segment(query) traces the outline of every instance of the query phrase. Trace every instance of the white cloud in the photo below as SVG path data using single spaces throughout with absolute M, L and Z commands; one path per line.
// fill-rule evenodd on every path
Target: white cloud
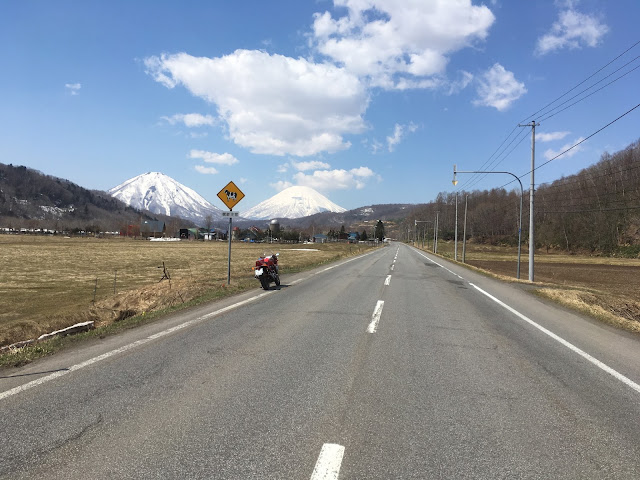
M 231 54 L 219 58 L 196 57 L 183 53 L 150 57 L 144 61 L 148 73 L 157 81 L 171 89 L 181 84 L 194 95 L 216 105 L 220 117 L 226 124 L 230 138 L 239 145 L 259 154 L 307 156 L 323 152 L 331 153 L 349 148 L 350 144 L 342 135 L 360 133 L 366 128 L 362 117 L 370 101 L 365 87 L 356 76 L 328 63 L 317 64 L 301 58 L 296 59 L 259 51 L 238 50 Z
M 297 162 L 292 160 L 290 163 L 296 170 L 301 171 L 314 170 L 327 169 L 331 168 L 330 164 L 324 162 L 318 161 Z
M 566 150 L 579 143 L 583 141 L 585 137 L 580 137 L 572 142 L 563 146 L 560 149 L 556 150 L 549 149 L 544 152 L 544 157 L 548 160 L 557 156 Z M 564 156 L 564 158 L 569 158 L 577 153 L 582 150 L 582 146 L 578 146 L 568 151 Z
M 80 83 L 76 83 L 72 84 L 67 83 L 66 85 L 65 83 L 65 87 L 70 94 L 73 95 L 78 95 L 80 90 L 82 86 Z
M 371 147 L 371 150 L 373 154 L 377 154 L 378 153 L 384 149 L 384 145 L 376 139 L 373 139 Z
M 513 73 L 508 71 L 500 64 L 496 63 L 478 78 L 478 87 L 477 89 L 478 99 L 473 102 L 476 105 L 493 107 L 500 111 L 504 111 L 515 101 L 527 92 L 524 83 L 518 82 L 515 78 Z
M 367 167 L 359 167 L 348 171 L 343 169 L 329 170 L 318 170 L 309 175 L 301 172 L 294 175 L 294 179 L 297 185 L 308 186 L 317 190 L 330 190 L 361 189 L 366 186 L 366 180 L 377 175 Z
M 189 137 L 194 139 L 207 137 L 208 136 L 208 132 L 189 132 Z
M 319 52 L 360 77 L 369 79 L 371 85 L 387 89 L 432 88 L 440 86 L 443 82 L 438 77 L 444 73 L 449 55 L 487 37 L 489 29 L 496 19 L 486 5 L 474 6 L 470 0 L 413 0 L 409 1 L 387 0 L 334 0 L 334 7 L 346 7 L 346 15 L 334 19 L 328 11 L 314 14 L 313 39 Z
M 213 116 L 209 115 L 204 115 L 196 113 L 191 113 L 189 114 L 176 114 L 170 117 L 162 116 L 164 117 L 160 117 L 169 123 L 169 124 L 174 125 L 178 123 L 183 123 L 187 127 L 191 128 L 205 126 L 212 126 L 215 124 L 215 120 Z
M 210 174 L 214 175 L 220 173 L 213 167 L 208 167 L 200 165 L 197 165 L 194 167 L 197 172 L 204 174 Z
M 549 142 L 563 139 L 571 133 L 567 131 L 560 131 L 558 132 L 551 132 L 547 133 L 541 132 L 536 132 L 536 141 L 543 142 Z
M 395 148 L 406 135 L 407 131 L 411 133 L 415 132 L 418 128 L 416 124 L 411 123 L 407 125 L 403 125 L 397 124 L 395 126 L 393 135 L 387 137 L 387 147 L 389 152 L 393 152 Z
M 454 81 L 449 84 L 449 88 L 447 94 L 447 95 L 451 95 L 456 94 L 464 89 L 473 81 L 474 75 L 469 72 L 464 71 L 460 71 L 459 75 L 459 79 Z
M 224 165 L 234 165 L 240 161 L 232 155 L 228 153 L 221 154 L 199 150 L 191 150 L 188 157 L 194 159 L 201 159 L 207 163 L 210 163 Z
M 285 173 L 287 172 L 289 168 L 289 164 L 287 163 L 279 165 L 278 164 L 277 171 L 279 173 Z
M 594 16 L 580 13 L 574 9 L 574 2 L 570 2 L 566 5 L 568 9 L 560 12 L 558 20 L 552 26 L 551 31 L 538 39 L 536 50 L 536 54 L 543 55 L 563 48 L 576 49 L 584 46 L 593 47 L 597 46 L 601 39 L 609 30 L 608 26 L 602 23 Z
M 279 181 L 275 183 L 270 183 L 269 185 L 277 191 L 279 192 L 284 190 L 289 187 L 293 186 L 293 184 L 287 181 Z

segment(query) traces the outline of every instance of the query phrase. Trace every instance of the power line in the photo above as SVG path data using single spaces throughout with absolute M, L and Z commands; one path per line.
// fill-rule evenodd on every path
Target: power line
M 615 175 L 620 175 L 633 170 L 640 169 L 640 164 L 631 168 L 620 170 L 614 172 L 610 172 L 599 175 L 591 175 L 590 174 L 588 178 L 580 176 L 583 175 L 579 173 L 568 178 L 577 177 L 582 177 L 571 181 L 565 181 L 565 179 L 561 179 L 550 182 L 546 182 L 538 184 L 538 188 L 542 189 L 542 188 L 546 189 L 557 188 L 563 187 L 567 185 L 584 182 L 591 180 L 605 177 Z M 561 183 L 555 183 L 557 182 L 563 182 Z
M 586 210 L 568 211 L 546 211 L 536 212 L 539 214 L 552 214 L 550 213 L 559 214 L 557 213 L 563 214 L 586 213 L 590 213 L 597 212 L 599 213 L 611 211 L 618 211 L 635 210 L 640 209 L 640 206 L 634 206 L 632 207 L 615 208 L 601 209 L 590 209 Z
M 539 121 L 542 122 L 547 120 L 562 112 L 579 103 L 612 84 L 619 80 L 630 73 L 640 68 L 640 65 L 637 66 L 596 90 L 564 108 L 552 114 L 547 116 Z M 551 112 L 556 109 L 575 98 L 599 83 L 598 81 L 597 83 L 584 90 L 577 95 L 569 99 L 551 110 Z M 610 75 L 601 80 L 602 81 L 610 76 Z M 633 60 L 633 61 L 637 60 L 640 56 Z
M 615 123 L 630 113 L 637 108 L 640 107 L 640 103 L 626 112 L 588 136 L 554 157 L 545 162 L 538 166 L 534 169 L 524 174 L 523 176 L 528 174 L 535 170 L 537 170 L 558 158 L 597 134 L 607 128 L 611 125 Z
M 640 39 L 605 65 L 599 69 L 591 75 L 564 93 L 551 102 L 546 105 L 528 117 L 527 117 L 518 123 L 523 123 L 528 120 L 533 118 L 543 111 L 548 107 L 553 104 L 580 86 L 585 83 L 620 58 L 628 52 L 640 44 Z
M 616 195 L 621 196 L 625 195 L 629 197 L 633 196 L 633 192 L 629 193 L 615 192 L 596 192 L 592 195 L 588 195 L 574 196 L 565 200 L 570 201 L 585 199 L 593 199 L 604 198 Z M 538 191 L 539 195 L 542 199 L 541 201 L 547 200 L 552 201 L 556 200 L 560 196 L 565 196 L 573 192 L 578 192 L 583 190 L 581 189 L 575 189 L 573 190 L 554 192 L 551 193 L 542 191 Z
M 495 168 L 507 158 L 524 140 L 528 135 L 528 131 L 524 131 L 519 134 L 520 138 L 516 145 L 499 161 L 500 156 L 496 157 L 496 159 L 486 168 L 488 169 Z M 460 188 L 467 186 L 467 183 L 469 188 L 475 185 L 485 178 L 489 174 L 476 174 L 467 182 Z M 511 144 L 519 138 L 517 136 L 508 144 L 500 155 L 502 155 Z
M 513 129 L 502 142 L 498 147 L 492 154 L 477 170 L 484 170 L 486 166 L 489 162 L 496 154 L 516 130 L 517 128 L 517 124 Z M 467 185 L 474 180 L 478 174 L 473 174 L 462 186 L 461 184 L 460 189 Z M 512 140 L 511 144 L 514 141 Z
M 522 123 L 544 111 L 549 107 L 594 77 L 627 53 L 640 44 L 640 39 L 636 42 L 592 74 L 540 109 L 518 123 Z M 494 162 L 490 163 L 491 161 L 513 134 L 518 127 L 517 123 L 516 125 L 487 160 L 477 170 L 483 170 L 493 168 L 504 161 L 513 151 L 513 149 L 499 161 L 495 163 L 506 150 L 516 139 L 512 140 L 498 156 Z M 486 175 L 478 177 L 479 174 L 475 174 L 458 188 L 469 188 L 481 181 Z M 562 110 L 543 119 L 546 120 L 594 94 L 598 91 L 616 81 L 636 69 L 635 68 L 603 87 Z M 640 57 L 636 57 L 635 59 L 621 67 L 607 76 L 581 92 L 583 93 L 612 75 L 616 72 L 638 59 Z M 502 188 L 513 182 L 507 182 Z M 559 105 L 564 105 L 570 99 Z M 522 142 L 521 138 L 516 147 Z M 560 106 L 551 110 L 548 114 Z M 484 167 L 488 164 L 490 166 Z
M 521 178 L 544 166 L 560 157 L 586 141 L 610 126 L 618 121 L 633 111 L 637 108 L 640 107 L 640 103 L 626 112 L 588 136 L 562 152 L 545 162 L 539 165 L 533 169 L 519 176 Z M 516 180 L 512 180 L 501 187 L 502 188 L 514 182 Z

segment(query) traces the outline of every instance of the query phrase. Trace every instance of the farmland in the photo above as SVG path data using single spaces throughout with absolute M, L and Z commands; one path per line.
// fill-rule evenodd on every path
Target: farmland
M 364 251 L 366 247 L 335 243 L 320 245 L 278 245 L 234 243 L 232 249 L 231 285 L 227 287 L 227 244 L 223 242 L 152 242 L 128 239 L 69 238 L 15 235 L 0 235 L 0 346 L 34 337 L 81 321 L 92 320 L 99 326 L 107 325 L 132 316 L 179 306 L 197 300 L 204 301 L 258 287 L 258 282 L 252 278 L 251 268 L 259 254 L 280 252 L 281 273 L 290 273 Z M 536 290 L 546 296 L 596 314 L 603 311 L 632 322 L 630 330 L 640 330 L 640 259 L 625 259 L 536 252 Z M 467 264 L 515 280 L 516 264 L 516 248 L 468 244 L 467 249 Z M 453 258 L 453 242 L 440 242 L 439 253 L 448 258 Z M 528 270 L 527 251 L 522 252 L 521 278 L 526 281 Z M 171 278 L 163 280 L 163 261 Z M 458 254 L 461 260 L 462 249 L 460 244 Z
M 231 285 L 227 287 L 227 242 L 155 242 L 127 239 L 71 238 L 13 235 L 0 235 L 0 346 L 23 340 L 81 321 L 94 320 L 99 326 L 137 314 L 179 305 L 200 297 L 213 298 L 259 286 L 252 277 L 251 267 L 260 254 L 280 252 L 281 272 L 286 274 L 363 251 L 367 247 L 344 244 L 310 245 L 279 245 L 234 243 L 232 248 Z M 163 262 L 172 280 L 163 279 Z

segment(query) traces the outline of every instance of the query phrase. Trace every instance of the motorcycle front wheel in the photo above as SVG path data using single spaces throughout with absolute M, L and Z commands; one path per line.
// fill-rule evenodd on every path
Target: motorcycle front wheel
M 260 281 L 261 285 L 264 290 L 268 290 L 269 288 L 269 282 L 267 278 L 264 275 L 260 277 Z
M 275 277 L 275 284 L 276 286 L 280 286 L 280 279 L 278 274 L 276 274 Z

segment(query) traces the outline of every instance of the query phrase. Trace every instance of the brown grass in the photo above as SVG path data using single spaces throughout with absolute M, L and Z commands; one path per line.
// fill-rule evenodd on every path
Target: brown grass
M 286 274 L 364 251 L 366 247 L 343 244 L 307 245 L 277 245 L 232 243 L 231 285 L 227 287 L 227 242 L 154 242 L 126 239 L 67 238 L 9 235 L 0 235 L 0 346 L 31 338 L 85 320 L 94 320 L 98 326 L 122 320 L 127 317 L 180 305 L 203 296 L 211 298 L 259 287 L 259 283 L 253 278 L 251 268 L 260 254 L 280 252 L 281 272 Z M 163 261 L 169 272 L 172 281 L 161 280 Z M 320 251 L 297 251 L 296 248 L 319 249 Z

